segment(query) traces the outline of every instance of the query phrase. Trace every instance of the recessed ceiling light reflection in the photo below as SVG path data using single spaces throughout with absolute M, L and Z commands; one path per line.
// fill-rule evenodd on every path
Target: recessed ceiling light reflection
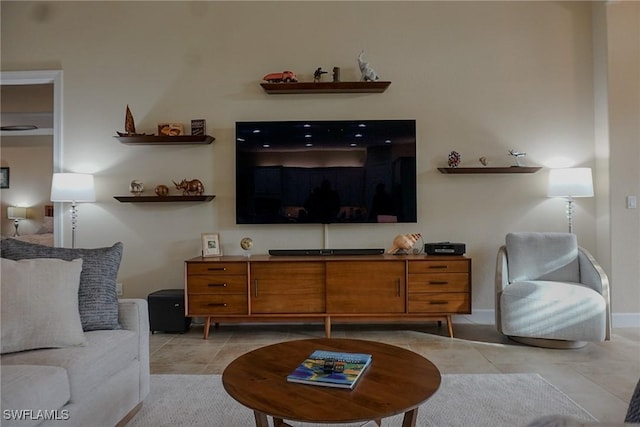
M 363 128 L 366 127 L 366 124 L 362 123 L 357 126 Z
M 260 129 L 254 129 L 253 132 L 255 134 L 257 134 L 261 132 Z
M 265 148 L 270 148 L 270 144 L 263 144 L 262 147 Z
M 311 143 L 306 143 L 305 146 L 307 147 L 311 147 L 314 145 Z
M 351 143 L 350 145 L 351 147 L 355 147 L 358 145 L 355 143 Z
M 358 133 L 359 134 L 355 134 L 355 137 L 359 138 L 363 136 L 362 134 Z

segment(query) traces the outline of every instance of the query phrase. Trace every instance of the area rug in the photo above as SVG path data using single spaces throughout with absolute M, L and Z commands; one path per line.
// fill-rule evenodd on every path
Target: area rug
M 423 427 L 473 427 L 525 426 L 538 417 L 555 414 L 575 417 L 584 421 L 597 421 L 593 416 L 538 374 L 443 374 L 440 388 L 418 411 L 417 425 Z M 250 427 L 255 425 L 252 411 L 232 399 L 223 388 L 220 375 L 151 375 L 151 391 L 142 408 L 126 427 Z M 383 419 L 383 426 L 398 427 L 402 425 L 402 415 Z M 320 424 L 297 423 L 289 422 L 296 427 L 316 427 Z M 341 427 L 354 426 L 362 424 L 340 424 Z

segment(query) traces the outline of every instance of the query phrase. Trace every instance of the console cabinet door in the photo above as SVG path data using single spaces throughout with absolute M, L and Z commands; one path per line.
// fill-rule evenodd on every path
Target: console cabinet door
M 343 313 L 365 314 L 376 313 L 405 313 L 405 261 L 328 261 L 326 266 L 327 282 L 327 311 L 334 314 Z
M 325 272 L 324 263 L 320 262 L 252 262 L 250 268 L 250 290 L 251 312 L 257 314 L 321 313 L 325 312 Z

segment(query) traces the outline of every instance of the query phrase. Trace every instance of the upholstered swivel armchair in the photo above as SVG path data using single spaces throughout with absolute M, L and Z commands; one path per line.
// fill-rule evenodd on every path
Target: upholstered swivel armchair
M 519 342 L 530 345 L 555 348 L 579 348 L 589 342 L 610 340 L 610 317 L 609 284 L 606 274 L 592 256 L 578 245 L 575 234 L 564 233 L 519 232 L 506 235 L 506 244 L 499 249 L 497 258 L 495 284 L 496 326 L 498 331 Z

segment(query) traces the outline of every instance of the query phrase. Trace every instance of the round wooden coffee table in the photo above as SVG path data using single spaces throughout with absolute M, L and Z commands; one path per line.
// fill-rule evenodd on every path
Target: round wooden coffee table
M 223 371 L 222 382 L 227 392 L 236 400 L 254 411 L 257 427 L 268 427 L 268 415 L 274 418 L 274 426 L 286 426 L 283 420 L 323 423 L 375 422 L 380 426 L 382 418 L 404 413 L 403 427 L 415 426 L 419 406 L 436 392 L 441 382 L 440 372 L 430 361 L 414 352 L 398 347 L 377 342 L 348 339 L 308 339 L 284 342 L 260 348 L 238 357 Z M 315 349 L 372 354 L 372 362 L 352 390 L 301 384 L 287 382 L 286 377 Z

